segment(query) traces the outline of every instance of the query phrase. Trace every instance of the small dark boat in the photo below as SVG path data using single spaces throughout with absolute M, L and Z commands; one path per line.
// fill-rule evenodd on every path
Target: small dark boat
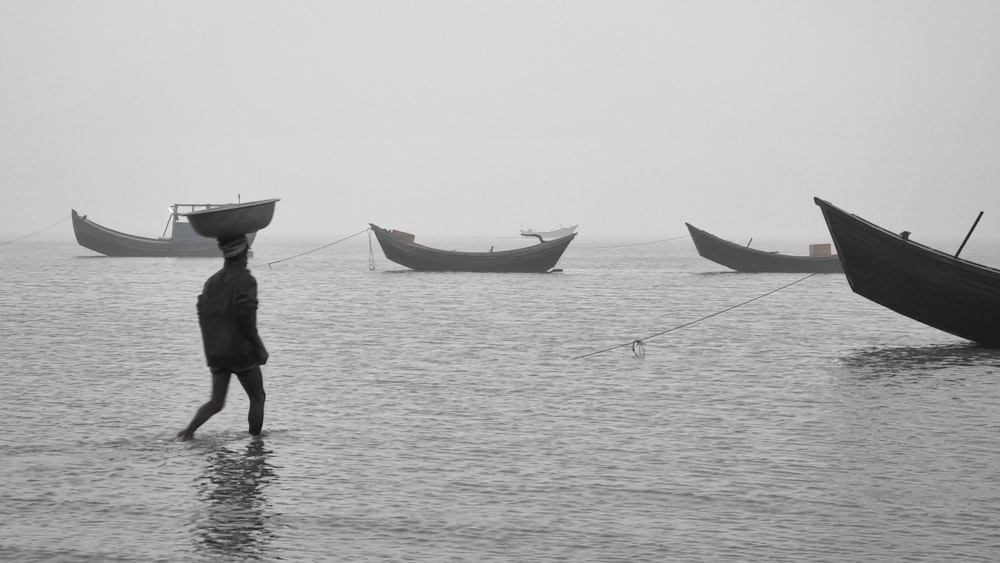
M 1000 270 L 965 260 L 909 240 L 909 233 L 896 234 L 836 207 L 816 197 L 815 202 L 821 209 L 838 252 L 851 288 L 854 292 L 889 309 L 934 328 L 988 347 L 1000 347 Z
M 829 244 L 821 245 L 812 245 L 811 255 L 805 256 L 783 254 L 753 249 L 728 241 L 686 223 L 688 230 L 698 252 L 702 257 L 737 271 L 748 273 L 839 273 L 843 271 L 839 256 L 829 254 Z
M 218 247 L 216 239 L 204 237 L 196 233 L 189 222 L 184 216 L 183 212 L 218 207 L 222 204 L 173 204 L 171 208 L 170 218 L 161 238 L 155 238 L 132 235 L 105 227 L 72 210 L 72 219 L 75 236 L 81 246 L 107 256 L 118 257 L 221 257 L 222 253 Z M 247 233 L 248 240 L 252 243 L 256 233 Z M 168 229 L 171 236 L 165 236 Z
M 410 269 L 426 271 L 481 272 L 514 272 L 537 273 L 551 271 L 577 233 L 572 233 L 561 238 L 526 247 L 510 250 L 483 252 L 466 252 L 436 249 L 415 243 L 415 237 L 411 234 L 395 230 L 386 230 L 374 224 L 370 225 L 387 259 Z

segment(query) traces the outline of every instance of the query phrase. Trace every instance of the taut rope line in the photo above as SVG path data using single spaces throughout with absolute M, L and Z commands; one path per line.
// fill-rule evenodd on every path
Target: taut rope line
M 596 249 L 606 249 L 648 245 L 677 240 L 685 238 L 690 238 L 690 235 L 679 236 L 670 238 L 652 241 L 619 245 L 599 246 L 582 246 L 577 248 Z
M 1 246 L 13 243 L 35 235 L 52 228 L 68 220 L 68 217 L 62 219 L 43 228 L 14 239 L 7 241 L 0 242 L 0 246 Z
M 267 264 L 269 268 L 274 264 L 300 257 L 326 248 L 347 240 L 370 230 L 370 228 L 366 228 L 358 232 L 338 240 L 308 251 L 289 257 L 273 261 Z
M 644 341 L 697 323 L 722 314 L 770 295 L 799 283 L 817 274 L 813 273 L 806 276 L 795 281 L 743 302 L 700 318 L 666 330 L 651 335 L 643 339 L 638 339 L 627 343 L 621 344 L 597 351 L 574 357 L 573 360 L 579 359 L 631 345 L 633 348 L 633 353 L 638 357 L 645 356 Z

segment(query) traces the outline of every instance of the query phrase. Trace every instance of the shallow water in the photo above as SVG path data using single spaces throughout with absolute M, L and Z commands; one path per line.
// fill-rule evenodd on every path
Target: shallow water
M 226 408 L 185 444 L 173 439 L 210 392 L 193 305 L 203 281 L 221 265 L 216 259 L 114 259 L 94 256 L 71 241 L 23 241 L 0 248 L 0 332 L 6 353 L 0 366 L 0 407 L 8 423 L 0 449 L 0 560 L 191 561 L 247 560 L 544 561 L 993 561 L 1000 544 L 1000 480 L 994 450 L 1000 424 L 1000 355 L 906 319 L 854 295 L 842 275 L 735 274 L 699 258 L 688 239 L 633 246 L 601 245 L 578 236 L 553 274 L 412 273 L 387 261 L 363 235 L 320 251 L 267 265 L 323 245 L 322 240 L 259 240 L 251 266 L 261 289 L 260 329 L 272 355 L 264 371 L 268 399 L 264 436 L 246 435 L 246 397 L 234 381 Z M 635 339 L 644 340 L 645 357 L 632 354 Z

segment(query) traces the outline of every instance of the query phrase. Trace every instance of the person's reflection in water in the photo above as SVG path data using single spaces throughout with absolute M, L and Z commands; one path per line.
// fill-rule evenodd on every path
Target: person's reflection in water
M 195 533 L 201 546 L 221 559 L 237 560 L 256 559 L 266 555 L 269 545 L 274 536 L 272 507 L 265 494 L 265 489 L 276 482 L 274 470 L 267 460 L 271 451 L 266 448 L 262 438 L 254 437 L 242 452 L 230 450 L 220 445 L 209 453 L 205 476 L 199 481 L 199 497 L 204 502 L 202 515 L 195 524 Z

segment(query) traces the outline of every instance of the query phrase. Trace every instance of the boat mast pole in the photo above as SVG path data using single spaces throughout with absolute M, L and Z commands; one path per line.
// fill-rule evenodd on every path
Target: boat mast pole
M 170 216 L 167 221 L 163 234 L 160 238 L 165 238 L 168 229 L 173 221 L 176 217 L 177 211 L 177 204 L 171 206 L 171 212 Z
M 955 255 L 956 259 L 964 248 L 972 233 L 976 227 L 983 214 L 983 211 L 980 211 L 975 221 L 962 243 Z

